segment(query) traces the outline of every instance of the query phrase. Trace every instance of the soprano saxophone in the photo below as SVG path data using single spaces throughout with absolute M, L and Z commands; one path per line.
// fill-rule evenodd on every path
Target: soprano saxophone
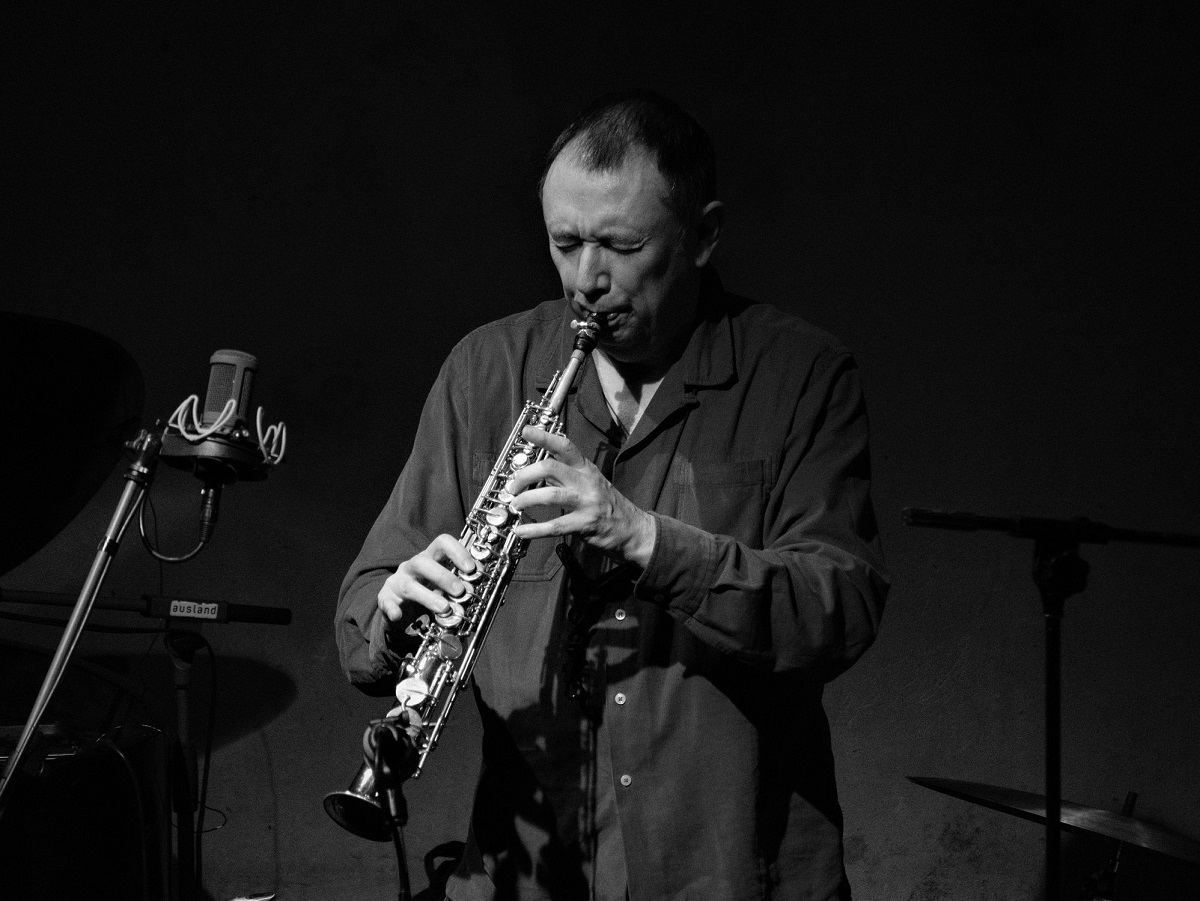
M 467 518 L 459 540 L 477 563 L 473 573 L 452 569 L 467 588 L 462 596 L 447 599 L 449 608 L 423 629 L 419 648 L 403 659 L 396 689 L 397 705 L 381 720 L 371 722 L 364 737 L 364 758 L 372 760 L 377 726 L 389 727 L 405 747 L 399 780 L 418 777 L 438 741 L 457 693 L 466 685 L 527 543 L 512 531 L 522 517 L 508 505 L 512 498 L 504 488 L 514 473 L 544 458 L 547 452 L 526 441 L 521 433 L 529 425 L 557 435 L 563 432 L 561 412 L 581 364 L 596 346 L 599 322 L 594 314 L 582 322 L 571 322 L 577 331 L 571 356 L 564 369 L 556 374 L 539 402 L 527 401 Z M 383 842 L 391 838 L 387 816 L 378 798 L 376 774 L 370 762 L 364 762 L 347 791 L 332 792 L 323 799 L 326 811 L 340 826 L 364 838 Z

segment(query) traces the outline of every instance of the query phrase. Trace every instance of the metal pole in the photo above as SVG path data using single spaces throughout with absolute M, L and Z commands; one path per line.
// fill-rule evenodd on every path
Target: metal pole
M 15 777 L 35 731 L 65 671 L 111 562 L 115 556 L 125 529 L 142 500 L 153 477 L 162 438 L 143 429 L 130 447 L 139 454 L 125 474 L 127 483 L 99 547 L 24 729 L 13 753 L 9 758 L 0 786 L 0 817 L 4 811 L 4 797 Z

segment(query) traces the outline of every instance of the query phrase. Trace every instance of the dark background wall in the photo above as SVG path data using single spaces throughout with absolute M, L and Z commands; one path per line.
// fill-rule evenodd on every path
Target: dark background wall
M 131 539 L 112 568 L 105 595 L 171 594 L 292 608 L 292 626 L 206 626 L 221 668 L 204 879 L 214 899 L 266 888 L 285 900 L 394 897 L 391 849 L 352 838 L 324 817 L 320 797 L 350 781 L 363 725 L 381 707 L 344 684 L 330 633 L 337 586 L 407 455 L 421 402 L 445 353 L 469 328 L 557 293 L 533 190 L 545 147 L 576 108 L 604 89 L 647 84 L 679 98 L 712 132 L 730 221 L 717 261 L 727 285 L 824 325 L 857 351 L 872 413 L 877 509 L 896 584 L 878 645 L 827 693 L 847 820 L 847 865 L 861 899 L 1040 898 L 1041 831 L 1036 825 L 913 786 L 905 774 L 944 776 L 1041 791 L 1042 626 L 1028 543 L 996 534 L 905 529 L 903 506 L 1093 519 L 1130 528 L 1200 532 L 1194 306 L 1193 145 L 1183 140 L 1195 110 L 1182 20 L 1168 7 L 1106 1 L 976 9 L 957 4 L 604 4 L 582 10 L 559 4 L 43 4 L 6 18 L 4 49 L 5 230 L 0 305 L 96 329 L 126 347 L 145 374 L 147 424 L 205 388 L 209 353 L 231 346 L 261 359 L 254 403 L 289 425 L 288 461 L 265 482 L 227 489 L 217 539 L 196 561 L 163 571 Z M 1196 644 L 1200 587 L 1195 552 L 1114 543 L 1084 547 L 1092 572 L 1087 593 L 1068 601 L 1064 632 L 1063 796 L 1112 810 L 1134 789 L 1141 817 L 1200 838 Z M 474 774 L 472 712 L 461 705 L 447 741 L 409 792 L 412 870 L 431 846 L 459 835 Z M 117 471 L 68 529 L 3 579 L 4 588 L 76 593 L 121 489 Z M 170 695 L 162 645 L 146 637 L 88 633 L 79 652 L 122 667 L 152 698 Z M 162 544 L 178 553 L 193 541 L 196 482 L 164 471 L 153 493 Z M 1131 879 L 1155 880 L 1173 863 L 1147 853 L 1131 857 Z M 1070 867 L 1097 867 L 1106 844 L 1069 841 Z M 13 640 L 54 647 L 55 631 L 0 621 Z M 25 440 L 21 422 L 5 421 L 7 440 Z M 1195 898 L 1196 874 L 1173 878 Z

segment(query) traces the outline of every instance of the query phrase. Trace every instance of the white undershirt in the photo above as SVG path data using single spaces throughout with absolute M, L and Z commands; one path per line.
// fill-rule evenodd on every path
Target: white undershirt
M 633 431 L 656 391 L 663 381 L 662 377 L 652 382 L 628 384 L 609 358 L 598 348 L 593 354 L 599 379 L 605 399 L 614 418 L 628 437 Z

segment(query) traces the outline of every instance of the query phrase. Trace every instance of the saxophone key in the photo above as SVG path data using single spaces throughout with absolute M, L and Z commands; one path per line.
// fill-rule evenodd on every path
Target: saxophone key
M 501 528 L 508 522 L 511 516 L 511 512 L 505 505 L 499 505 L 489 509 L 485 515 L 486 522 L 494 528 Z
M 448 606 L 446 610 L 440 613 L 435 614 L 435 621 L 444 628 L 451 628 L 461 623 L 464 619 L 465 609 L 463 604 L 453 600 L 447 600 Z
M 402 707 L 410 708 L 418 706 L 430 697 L 429 683 L 419 676 L 410 676 L 400 681 L 397 685 L 395 694 L 398 701 Z
M 457 577 L 462 584 L 462 589 L 453 595 L 446 595 L 450 599 L 465 604 L 469 603 L 472 597 L 475 593 L 474 582 L 478 581 L 480 573 L 478 568 L 470 574 L 463 573 L 455 569 L 455 573 Z
M 414 709 L 402 703 L 388 712 L 385 719 L 391 719 L 399 722 L 406 727 L 406 730 L 412 735 L 424 725 L 423 719 L 419 713 Z
M 469 552 L 474 559 L 481 562 L 485 562 L 494 556 L 494 551 L 487 543 L 474 543 L 469 547 Z

